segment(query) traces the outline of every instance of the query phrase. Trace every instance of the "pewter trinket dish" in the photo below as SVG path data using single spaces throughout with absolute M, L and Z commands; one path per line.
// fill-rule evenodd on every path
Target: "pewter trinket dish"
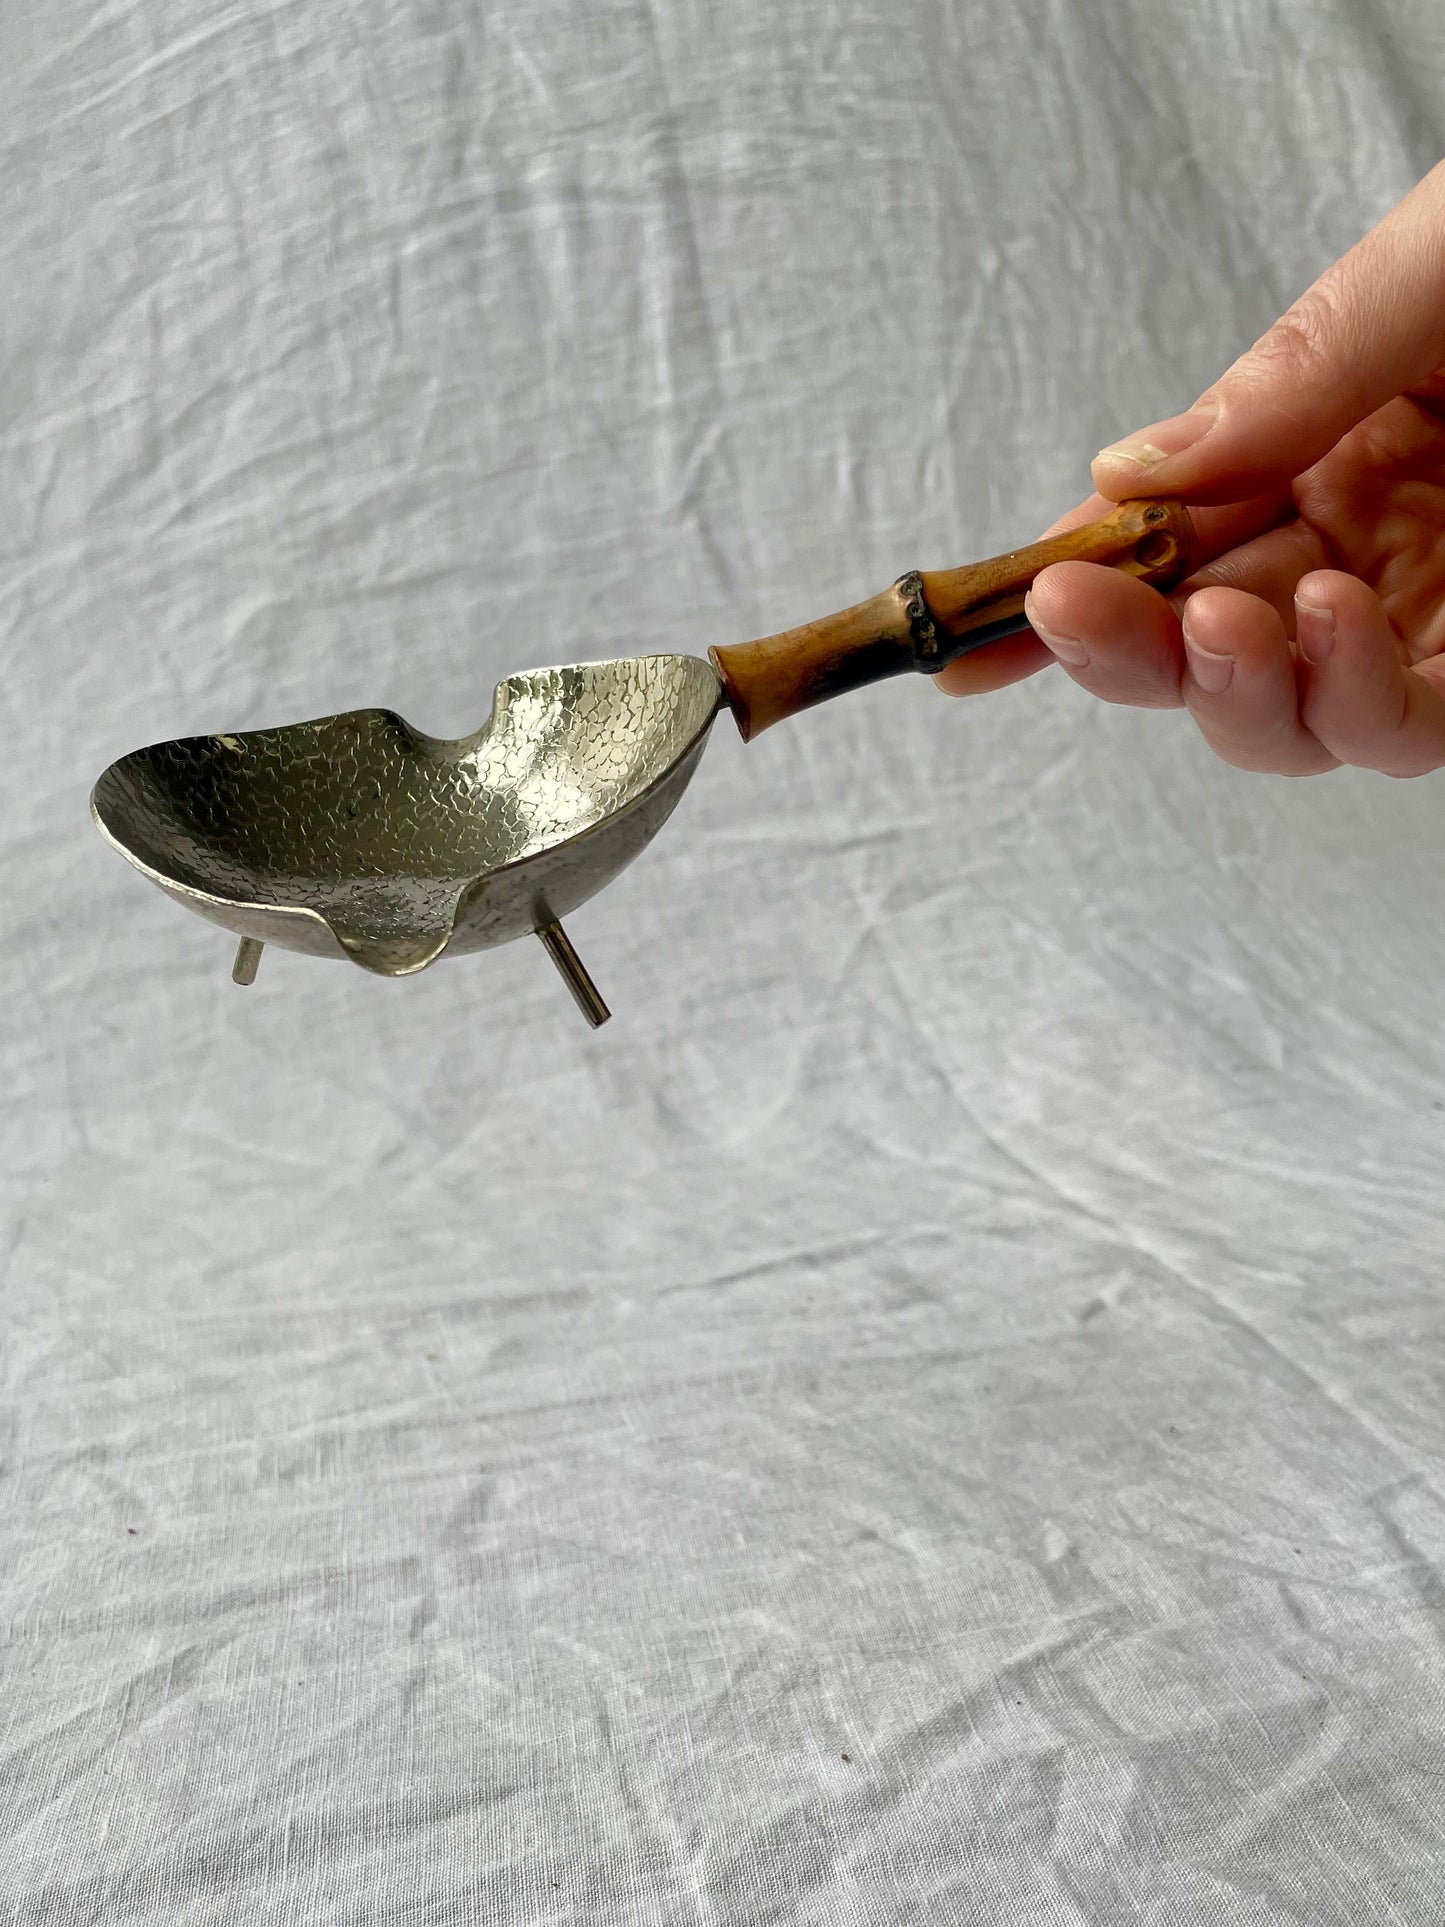
M 610 1013 L 567 938 L 561 920 L 606 885 L 653 840 L 691 780 L 719 710 L 729 709 L 744 739 L 829 697 L 908 671 L 933 674 L 958 657 L 1026 628 L 1022 597 L 1040 568 L 1065 558 L 1100 562 L 1167 589 L 1187 575 L 1195 548 L 1188 514 L 1177 502 L 1127 502 L 1096 523 L 958 570 L 908 574 L 869 601 L 773 637 L 711 651 L 709 659 L 667 653 L 525 672 L 497 685 L 491 718 L 472 736 L 448 742 L 426 736 L 386 709 L 360 710 L 276 729 L 176 739 L 130 753 L 103 772 L 92 794 L 92 813 L 105 838 L 170 897 L 240 938 L 232 975 L 251 984 L 266 945 L 349 961 L 384 977 L 410 976 L 448 955 L 463 955 L 532 934 L 540 938 L 594 1027 Z

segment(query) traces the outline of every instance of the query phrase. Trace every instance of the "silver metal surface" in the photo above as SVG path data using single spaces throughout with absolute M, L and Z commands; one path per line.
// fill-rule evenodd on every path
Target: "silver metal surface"
M 234 982 L 244 987 L 253 984 L 257 975 L 264 947 L 263 943 L 251 937 L 242 937 L 238 946 L 234 961 L 232 974 Z
M 175 740 L 130 754 L 106 770 L 92 793 L 92 811 L 102 832 L 135 866 L 181 903 L 258 946 L 237 954 L 236 980 L 250 981 L 263 943 L 321 956 L 341 956 L 383 976 L 411 975 L 446 954 L 478 950 L 547 928 L 603 887 L 641 851 L 666 821 L 692 774 L 722 699 L 718 673 L 705 661 L 687 656 L 651 656 L 528 672 L 499 683 L 490 720 L 473 737 L 451 742 L 426 737 L 388 710 L 357 711 L 280 729 Z
M 543 926 L 537 933 L 567 985 L 584 1017 L 593 1028 L 597 1028 L 610 1019 L 610 1012 L 559 921 Z

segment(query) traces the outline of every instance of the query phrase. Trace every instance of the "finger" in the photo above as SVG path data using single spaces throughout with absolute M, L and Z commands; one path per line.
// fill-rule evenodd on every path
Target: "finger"
M 1377 595 L 1358 578 L 1336 571 L 1321 571 L 1302 579 L 1296 598 L 1297 648 L 1302 659 L 1300 717 L 1315 736 L 1342 762 L 1397 776 L 1417 776 L 1445 764 L 1445 695 L 1438 682 L 1404 665 L 1399 641 Z
M 1055 659 L 1032 635 L 1024 634 L 996 642 L 949 665 L 933 679 L 944 694 L 968 696 L 992 692 L 1037 672 Z M 1277 491 L 1250 502 L 1197 512 L 1194 517 L 1199 556 L 1208 558 L 1229 551 L 1264 529 L 1271 528 L 1293 512 L 1293 499 L 1288 491 Z M 1095 494 L 1060 517 L 1039 539 L 1083 526 L 1112 511 L 1114 504 Z M 1303 566 L 1289 584 L 1291 590 Z
M 966 696 L 990 693 L 1027 677 L 1048 666 L 1054 659 L 1049 650 L 1030 632 L 1024 631 L 1000 640 L 960 658 L 939 672 L 933 679 L 937 687 L 947 695 Z
M 1101 565 L 1070 561 L 1051 565 L 1036 577 L 1025 602 L 1025 612 L 1035 633 L 1076 683 L 1103 700 L 1137 707 L 1168 708 L 1181 706 L 1180 681 L 1183 668 L 1182 637 L 1178 618 L 1164 598 L 1138 580 Z
M 1093 466 L 1095 485 L 1111 501 L 1156 491 L 1200 503 L 1231 502 L 1287 481 L 1321 458 L 1347 431 L 1389 400 L 1431 376 L 1445 361 L 1445 163 L 1439 165 L 1385 218 L 1332 267 L 1185 413 L 1152 425 L 1100 452 Z
M 1214 587 L 1202 589 L 1187 600 L 1183 624 L 1186 667 L 1181 686 L 1182 697 L 1210 748 L 1223 760 L 1241 769 L 1294 776 L 1319 773 L 1335 766 L 1336 760 L 1301 722 L 1293 651 L 1279 612 L 1267 602 L 1234 588 Z
M 1225 552 L 1194 573 L 1170 598 L 1179 613 L 1197 591 L 1214 587 L 1245 591 L 1247 596 L 1268 604 L 1277 614 L 1287 636 L 1294 633 L 1294 594 L 1299 581 L 1307 574 L 1329 566 L 1331 558 L 1323 539 L 1303 522 L 1294 521 Z

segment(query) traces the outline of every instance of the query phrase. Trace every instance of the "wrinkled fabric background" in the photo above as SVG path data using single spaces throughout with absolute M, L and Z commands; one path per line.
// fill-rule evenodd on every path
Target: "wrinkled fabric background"
M 104 847 L 85 814 L 93 777 L 138 743 L 383 703 L 441 735 L 475 728 L 500 674 L 537 663 L 736 641 L 1029 538 L 1082 493 L 1099 444 L 1187 401 L 1439 156 L 1445 121 L 1445 19 L 1436 0 L 829 1 L 789 7 L 585 0 L 5 0 L 0 9 L 0 703 L 3 707 L 0 1917 L 7 1925 L 519 1922 L 638 1927 L 772 1923 L 1430 1923 L 1445 1918 L 1445 1321 L 1441 1302 L 1443 781 L 1248 779 L 1212 762 L 1182 719 L 1098 707 L 1054 673 L 970 705 L 895 683 L 741 745 L 725 722 L 668 832 L 570 927 L 616 1015 L 590 1036 L 538 946 L 517 945 L 396 983 L 272 950 L 243 994 L 226 936 L 170 905 Z

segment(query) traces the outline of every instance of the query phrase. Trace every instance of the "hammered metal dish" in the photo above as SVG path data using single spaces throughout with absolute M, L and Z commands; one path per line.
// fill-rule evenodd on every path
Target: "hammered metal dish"
M 1039 570 L 1065 560 L 1101 563 L 1164 591 L 1185 578 L 1198 546 L 1187 509 L 1175 501 L 1131 500 L 1091 523 L 961 569 L 905 573 L 887 591 L 830 616 L 753 642 L 711 649 L 710 660 L 662 655 L 535 671 L 499 683 L 491 719 L 475 736 L 451 742 L 426 737 L 388 710 L 364 710 L 276 730 L 183 739 L 143 749 L 111 765 L 93 790 L 92 810 L 103 835 L 170 896 L 241 937 L 233 977 L 252 983 L 266 942 L 319 956 L 340 956 L 384 977 L 414 975 L 446 953 L 484 949 L 533 932 L 541 938 L 590 1024 L 609 1015 L 559 921 L 614 878 L 661 829 L 691 777 L 719 709 L 728 708 L 744 740 L 835 696 L 910 672 L 932 677 L 961 657 L 1027 629 L 1026 592 Z M 1002 682 L 1018 674 L 1017 660 L 1003 663 Z
M 425 736 L 388 710 L 362 710 L 279 729 L 175 740 L 138 751 L 113 764 L 94 787 L 92 813 L 108 841 L 172 897 L 244 939 L 237 977 L 248 982 L 264 942 L 318 956 L 342 957 L 389 978 L 416 973 L 443 955 L 487 948 L 533 932 L 544 935 L 624 868 L 663 826 L 693 773 L 721 699 L 721 681 L 710 663 L 686 656 L 663 655 L 533 671 L 500 682 L 489 722 L 471 738 L 448 742 Z

